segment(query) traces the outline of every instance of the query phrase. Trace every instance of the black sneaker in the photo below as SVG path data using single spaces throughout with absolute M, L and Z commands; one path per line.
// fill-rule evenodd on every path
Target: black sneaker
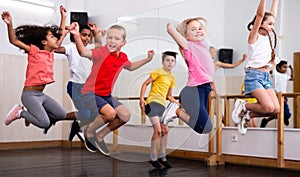
M 80 128 L 79 124 L 77 120 L 74 120 L 71 126 L 70 132 L 69 135 L 69 141 L 72 141 L 75 135 L 79 133 L 80 132 Z
M 105 155 L 109 155 L 110 153 L 109 149 L 108 149 L 104 140 L 103 139 L 100 143 L 97 139 L 96 137 L 95 140 L 95 144 L 98 150 Z
M 170 169 L 168 168 L 172 168 L 172 166 L 167 162 L 169 161 L 164 161 L 160 158 L 159 157 L 158 162 L 159 162 L 165 166 L 165 168 Z
M 50 125 L 44 129 L 43 133 L 46 134 L 47 134 L 48 130 L 53 126 L 54 126 L 57 121 L 57 120 L 50 118 L 49 117 L 50 121 Z
M 89 138 L 88 138 L 86 134 L 86 130 L 84 131 L 84 135 L 85 141 L 84 142 L 86 149 L 90 152 L 96 152 L 97 150 L 97 148 L 92 144 L 94 143 L 92 143 L 94 139 L 97 139 L 95 137 Z
M 284 124 L 287 126 L 289 126 L 289 119 L 288 118 L 284 118 Z
M 263 118 L 261 121 L 260 127 L 263 128 L 265 128 L 268 122 L 266 118 Z
M 159 169 L 161 168 L 161 166 L 158 161 L 154 161 L 150 160 L 149 162 L 154 168 Z

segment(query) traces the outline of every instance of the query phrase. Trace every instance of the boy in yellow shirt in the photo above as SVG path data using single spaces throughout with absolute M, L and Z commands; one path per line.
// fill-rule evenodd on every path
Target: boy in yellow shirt
M 167 51 L 162 54 L 162 63 L 163 67 L 156 69 L 150 73 L 150 77 L 143 83 L 140 94 L 140 105 L 141 109 L 145 111 L 151 122 L 154 130 L 151 140 L 150 162 L 154 168 L 160 169 L 161 167 L 160 163 L 164 165 L 167 168 L 171 168 L 171 166 L 168 162 L 166 158 L 166 151 L 167 141 L 168 127 L 162 124 L 160 119 L 165 111 L 166 98 L 171 102 L 175 103 L 179 106 L 179 102 L 176 101 L 172 95 L 172 90 L 175 86 L 175 75 L 171 72 L 174 67 L 176 63 L 176 58 L 177 52 Z M 151 87 L 150 92 L 145 102 L 144 97 L 146 88 L 151 82 Z M 159 139 L 160 139 L 160 152 L 158 160 L 156 150 Z

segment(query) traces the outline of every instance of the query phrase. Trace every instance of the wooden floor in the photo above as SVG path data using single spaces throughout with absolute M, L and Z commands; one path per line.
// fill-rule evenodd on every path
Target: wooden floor
M 147 155 L 135 154 L 114 154 L 115 158 L 103 156 L 99 153 L 91 153 L 84 149 L 76 148 L 70 149 L 52 148 L 48 149 L 34 149 L 18 150 L 0 151 L 0 177 L 39 177 L 37 176 L 45 177 L 118 177 L 145 177 L 149 176 L 160 177 L 272 177 L 292 177 L 300 176 L 300 172 L 279 170 L 275 169 L 259 168 L 232 165 L 228 165 L 217 167 L 206 167 L 203 162 L 188 160 L 173 158 L 169 158 L 169 162 L 172 164 L 173 168 L 166 170 L 155 170 L 144 160 L 148 159 Z

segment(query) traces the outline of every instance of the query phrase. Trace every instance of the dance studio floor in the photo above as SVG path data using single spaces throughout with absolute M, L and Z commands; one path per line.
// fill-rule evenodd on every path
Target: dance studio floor
M 172 164 L 173 168 L 169 169 L 155 170 L 144 160 L 147 159 L 147 155 L 135 154 L 114 154 L 114 158 L 104 156 L 99 153 L 91 153 L 84 149 L 77 148 L 69 149 L 52 148 L 48 149 L 36 149 L 18 150 L 0 151 L 0 176 L 3 177 L 55 177 L 149 177 L 217 177 L 283 177 L 300 176 L 300 172 L 294 171 L 279 170 L 275 169 L 259 168 L 231 165 L 227 165 L 219 167 L 206 167 L 203 162 L 173 158 L 169 158 L 169 162 Z

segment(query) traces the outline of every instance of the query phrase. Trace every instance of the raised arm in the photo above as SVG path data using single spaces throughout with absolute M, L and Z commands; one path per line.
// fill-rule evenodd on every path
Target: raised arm
M 180 47 L 180 48 L 187 49 L 187 40 L 181 35 L 173 24 L 169 23 L 167 25 L 167 31 L 169 34 L 175 41 Z
M 278 3 L 279 0 L 273 0 L 272 5 L 270 11 L 270 13 L 274 16 L 275 20 L 277 17 Z
M 7 24 L 7 28 L 8 32 L 9 42 L 17 47 L 18 47 L 26 51 L 27 53 L 30 49 L 30 46 L 26 44 L 19 40 L 15 34 L 13 27 L 12 18 L 9 12 L 8 11 L 4 11 L 1 15 L 2 20 Z
M 64 54 L 65 52 L 65 48 L 61 46 L 62 43 L 64 39 L 68 32 L 65 28 L 66 28 L 66 15 L 67 11 L 66 8 L 63 8 L 65 7 L 61 5 L 60 8 L 61 19 L 60 26 L 61 37 L 58 41 L 58 46 L 60 46 L 56 49 L 55 50 L 56 53 L 60 53 Z
M 239 60 L 234 63 L 230 64 L 231 63 L 225 63 L 218 61 L 215 63 L 215 65 L 223 68 L 234 68 L 238 66 L 246 60 L 247 56 L 247 54 L 243 54 L 243 58 Z
M 146 102 L 145 101 L 144 96 L 146 91 L 146 87 L 151 83 L 152 83 L 153 80 L 150 76 L 142 85 L 140 93 L 140 101 L 139 105 L 140 103 L 140 107 L 143 111 L 144 110 Z
M 294 79 L 294 70 L 292 66 L 290 64 L 289 67 L 291 71 L 289 72 L 291 72 L 290 79 L 288 80 L 293 81 Z
M 265 12 L 266 0 L 261 0 L 256 13 L 256 19 L 252 28 L 249 35 L 248 39 L 248 43 L 251 44 L 255 43 L 258 37 L 258 32 L 262 22 Z
M 76 47 L 80 56 L 85 57 L 91 59 L 92 57 L 92 51 L 89 49 L 85 49 L 85 48 L 80 38 L 79 27 L 79 26 L 77 22 L 74 22 L 69 26 L 65 28 L 70 31 L 71 34 L 73 34 L 76 45 Z
M 141 60 L 134 62 L 127 68 L 124 68 L 130 71 L 136 70 L 137 69 L 149 62 L 153 59 L 154 51 L 155 50 L 149 50 L 148 52 L 148 56 L 145 58 Z
M 101 30 L 97 25 L 90 22 L 88 24 L 89 28 L 90 27 L 94 37 L 94 40 L 95 48 L 100 48 L 98 47 L 102 46 L 102 39 L 106 32 L 105 30 Z

